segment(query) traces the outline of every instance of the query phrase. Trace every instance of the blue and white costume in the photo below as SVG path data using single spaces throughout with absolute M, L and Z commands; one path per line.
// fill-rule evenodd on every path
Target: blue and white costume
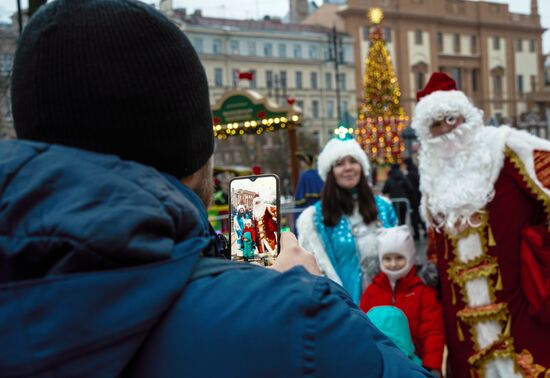
M 375 203 L 378 214 L 378 220 L 365 225 L 363 218 L 359 212 L 357 200 L 352 215 L 342 215 L 335 226 L 326 226 L 323 221 L 321 201 L 305 209 L 297 220 L 297 230 L 300 244 L 314 255 L 322 273 L 345 288 L 355 303 L 359 303 L 361 294 L 378 272 L 378 266 L 376 230 L 379 227 L 394 227 L 398 221 L 393 207 L 389 201 L 379 196 L 374 196 Z M 333 139 L 325 146 L 318 159 L 318 168 L 320 176 L 324 181 L 336 162 L 347 156 L 354 158 L 361 166 L 363 174 L 368 177 L 370 169 L 366 154 L 354 139 L 343 140 Z
M 377 272 L 378 264 L 376 230 L 379 226 L 387 228 L 396 226 L 397 218 L 392 205 L 387 199 L 379 196 L 374 196 L 378 214 L 378 222 L 372 222 L 366 226 L 356 206 L 351 216 L 342 216 L 335 227 L 324 226 L 320 201 L 304 210 L 298 219 L 297 224 L 300 245 L 315 256 L 321 272 L 327 277 L 343 286 L 348 292 L 355 303 L 359 303 L 361 294 Z

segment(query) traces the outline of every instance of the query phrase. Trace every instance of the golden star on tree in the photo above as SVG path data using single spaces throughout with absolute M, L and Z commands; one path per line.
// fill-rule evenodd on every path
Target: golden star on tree
M 374 7 L 376 8 L 371 8 L 368 12 L 368 17 L 370 21 L 374 24 L 380 24 L 383 19 L 384 15 L 382 10 L 380 8 Z

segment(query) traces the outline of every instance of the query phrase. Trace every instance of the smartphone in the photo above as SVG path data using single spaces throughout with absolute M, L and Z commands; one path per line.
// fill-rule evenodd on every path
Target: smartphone
M 229 205 L 230 211 L 230 237 L 231 259 L 241 261 L 256 262 L 262 265 L 269 266 L 273 264 L 280 251 L 280 193 L 278 176 L 273 174 L 236 177 L 231 180 L 229 184 L 230 201 Z

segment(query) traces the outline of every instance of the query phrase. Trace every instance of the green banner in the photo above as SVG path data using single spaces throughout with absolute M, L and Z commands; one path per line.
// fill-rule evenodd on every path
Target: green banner
M 253 104 L 251 100 L 247 97 L 242 95 L 234 95 L 226 99 L 218 110 L 213 110 L 213 119 L 214 125 L 224 125 L 230 123 L 240 123 L 253 120 L 258 121 L 258 120 L 281 117 L 287 117 L 287 112 L 273 112 L 269 110 L 262 104 Z

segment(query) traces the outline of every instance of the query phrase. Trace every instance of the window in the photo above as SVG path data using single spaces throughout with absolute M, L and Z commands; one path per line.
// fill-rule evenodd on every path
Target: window
M 342 90 L 347 90 L 346 79 L 346 74 L 344 73 L 340 73 L 339 76 L 338 85 L 339 83 L 339 89 Z
M 239 77 L 239 69 L 233 69 L 232 71 L 232 75 L 233 87 L 237 87 L 237 86 L 239 82 L 240 81 L 238 75 Z
M 282 43 L 278 45 L 278 49 L 279 57 L 284 58 L 288 57 L 287 56 L 287 48 L 286 44 L 282 44 Z
M 370 32 L 370 28 L 368 26 L 364 26 L 363 29 L 363 40 L 366 41 L 370 41 L 370 36 L 369 38 Z
M 461 90 L 461 69 L 459 68 L 453 68 L 451 74 L 451 75 L 455 81 L 457 86 L 457 89 Z
M 423 43 L 423 35 L 422 30 L 416 30 L 415 33 L 415 44 L 418 45 L 422 45 Z
M 254 88 L 253 89 L 257 88 L 257 71 L 255 70 L 251 70 L 252 74 L 252 80 L 250 82 L 250 88 Z
M 300 45 L 294 45 L 293 48 L 293 52 L 294 58 L 302 58 L 302 46 Z
M 9 76 L 11 72 L 13 64 L 14 55 L 12 54 L 5 53 L 0 55 L 0 75 L 5 76 Z
M 497 51 L 501 50 L 500 49 L 500 37 L 493 37 L 493 49 Z
M 518 52 L 522 52 L 523 50 L 523 41 L 522 39 L 518 39 L 516 45 L 516 49 Z
M 325 73 L 325 88 L 328 90 L 332 90 L 332 74 L 330 73 Z
M 470 39 L 470 44 L 471 54 L 477 54 L 478 50 L 478 40 L 476 35 L 472 35 Z
M 334 117 L 334 101 L 330 100 L 329 99 L 326 103 L 326 117 L 329 119 L 333 119 Z
M 309 52 L 309 59 L 318 59 L 318 51 L 317 46 L 313 45 L 310 45 L 308 50 Z
M 499 75 L 497 75 L 493 77 L 493 88 L 495 96 L 500 97 L 502 94 L 502 77 Z
M 197 53 L 203 53 L 204 51 L 204 46 L 203 39 L 201 38 L 194 38 L 193 40 L 193 44 L 195 49 Z
M 345 51 L 345 50 L 344 46 L 340 46 L 339 51 L 338 49 L 339 57 L 338 55 L 339 63 L 344 63 Z
M 281 88 L 287 88 L 287 72 L 285 71 L 280 71 L 280 78 Z
M 350 116 L 348 110 L 349 105 L 348 101 L 342 101 L 340 109 L 341 111 L 341 117 L 345 125 L 349 125 L 351 123 Z
M 436 41 L 438 52 L 442 52 L 444 48 L 443 35 L 441 32 L 438 32 L 436 36 Z
M 239 41 L 233 40 L 231 40 L 229 44 L 230 50 L 230 54 L 235 55 L 239 55 Z
M 385 27 L 383 30 L 384 34 L 384 38 L 387 44 L 392 42 L 391 29 L 389 27 Z
M 530 40 L 530 44 L 529 42 L 530 47 L 529 48 L 530 52 L 535 52 L 536 50 L 536 44 L 535 40 Z
M 222 52 L 222 41 L 219 39 L 214 39 L 212 43 L 212 50 L 213 54 L 221 54 Z
M 302 111 L 302 113 L 305 113 L 304 102 L 303 100 L 298 100 L 297 99 L 296 104 Z
M 473 69 L 471 79 L 472 77 L 472 90 L 473 92 L 477 92 L 478 90 L 478 79 L 479 73 L 478 69 Z
M 423 72 L 417 72 L 415 73 L 416 79 L 416 90 L 419 91 L 423 90 L 423 89 L 425 85 L 425 73 Z
M 316 100 L 312 100 L 312 116 L 315 118 L 319 118 L 319 102 Z
M 223 85 L 223 72 L 222 68 L 215 68 L 215 73 L 214 71 L 215 77 L 215 87 L 222 87 Z
M 273 86 L 273 72 L 271 70 L 267 70 L 266 73 L 266 87 L 268 88 L 272 88 Z
M 453 39 L 453 44 L 454 52 L 456 53 L 460 53 L 461 49 L 461 45 L 460 36 L 459 34 L 454 34 Z
M 297 71 L 295 74 L 295 85 L 296 89 L 302 89 L 303 87 L 303 76 L 301 71 Z
M 248 55 L 251 56 L 256 56 L 257 52 L 256 51 L 256 42 L 254 41 L 248 41 Z
M 314 130 L 312 134 L 313 138 L 315 141 L 315 142 L 318 147 L 321 147 L 320 141 L 321 143 L 320 136 L 320 132 L 318 130 Z M 332 134 L 330 132 L 329 137 L 329 139 L 332 138 Z
M 273 55 L 273 47 L 271 43 L 265 43 L 264 46 L 264 56 L 268 57 L 272 57 Z
M 315 72 L 311 72 L 310 75 L 310 85 L 311 89 L 318 89 L 317 77 L 317 73 Z
M 6 94 L 4 104 L 4 115 L 5 119 L 9 121 L 13 121 L 12 108 L 11 100 L 11 96 Z
M 524 92 L 523 79 L 523 75 L 519 74 L 521 75 L 517 75 L 517 90 L 519 94 L 523 94 Z
M 530 88 L 531 92 L 535 92 L 536 90 L 536 77 L 535 75 L 531 75 L 530 78 Z
M 343 113 L 348 112 L 349 104 L 349 102 L 345 100 L 343 101 L 342 102 L 341 109 Z

